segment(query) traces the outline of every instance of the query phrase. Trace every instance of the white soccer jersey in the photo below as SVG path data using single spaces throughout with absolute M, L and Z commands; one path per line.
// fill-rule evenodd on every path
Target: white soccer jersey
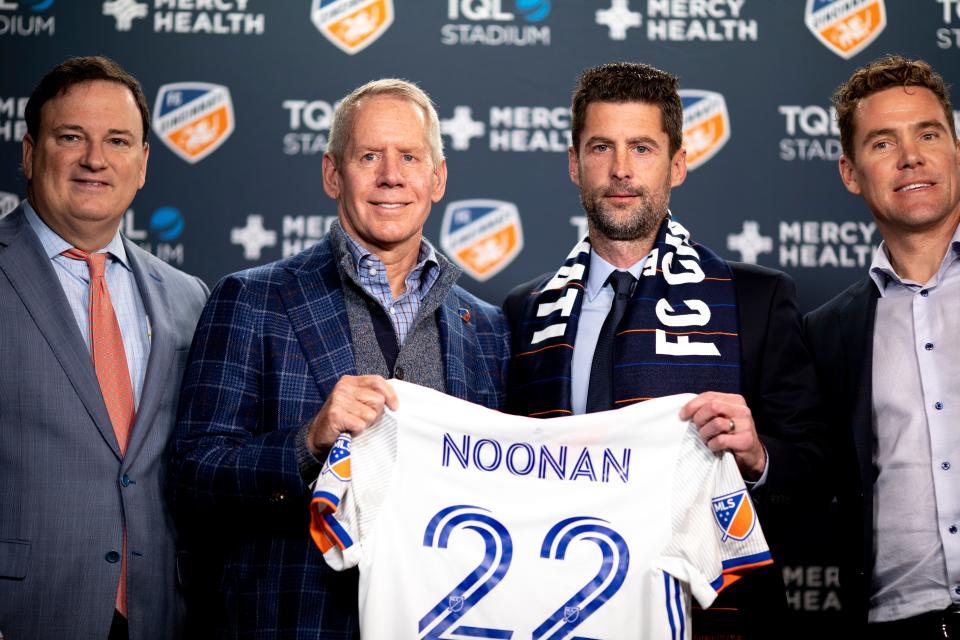
M 359 437 L 341 436 L 314 487 L 311 532 L 329 565 L 338 570 L 359 565 L 361 633 L 365 640 L 420 638 L 574 639 L 690 639 L 690 593 L 708 608 L 719 590 L 747 568 L 770 563 L 770 553 L 732 455 L 717 456 L 703 444 L 693 426 L 676 418 L 690 394 L 652 400 L 615 411 L 543 420 L 506 415 L 415 385 L 391 380 L 399 399 L 399 411 L 389 412 Z

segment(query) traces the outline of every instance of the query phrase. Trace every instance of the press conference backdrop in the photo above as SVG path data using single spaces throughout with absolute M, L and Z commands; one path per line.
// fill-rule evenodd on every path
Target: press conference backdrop
M 841 151 L 828 96 L 856 67 L 889 51 L 925 58 L 951 82 L 960 72 L 960 0 L 95 0 L 0 0 L 0 211 L 12 208 L 26 193 L 20 163 L 26 99 L 41 74 L 69 55 L 105 54 L 115 58 L 142 81 L 152 108 L 153 136 L 147 183 L 124 220 L 123 232 L 159 257 L 212 283 L 226 273 L 292 255 L 323 236 L 337 210 L 321 189 L 321 159 L 335 101 L 361 83 L 379 77 L 403 77 L 417 82 L 434 98 L 441 118 L 449 170 L 448 191 L 427 222 L 425 235 L 466 271 L 461 283 L 482 297 L 498 303 L 513 285 L 556 267 L 586 228 L 576 190 L 567 177 L 570 93 L 576 76 L 586 67 L 614 60 L 644 61 L 680 75 L 689 176 L 672 194 L 672 211 L 697 239 L 729 258 L 787 270 L 798 282 L 801 307 L 809 311 L 864 274 L 880 236 L 861 200 L 845 192 L 835 165 Z M 793 610 L 827 616 L 840 607 L 828 532 L 808 535 L 810 526 L 787 552 L 785 577 Z

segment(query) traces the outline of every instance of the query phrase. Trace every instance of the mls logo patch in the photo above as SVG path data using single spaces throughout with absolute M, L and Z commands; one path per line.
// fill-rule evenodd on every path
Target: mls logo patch
M 755 513 L 746 489 L 712 499 L 712 505 L 715 519 L 724 534 L 720 541 L 724 542 L 729 538 L 739 541 L 745 540 L 752 532 L 756 523 Z
M 511 263 L 523 248 L 523 237 L 520 216 L 516 205 L 510 202 L 487 199 L 472 199 L 451 202 L 447 206 L 443 217 L 440 244 L 443 250 L 466 272 L 478 281 L 486 281 Z
M 329 454 L 320 475 L 331 474 L 338 479 L 344 482 L 349 482 L 351 478 L 350 450 L 352 442 L 351 436 L 345 433 L 341 433 L 335 442 Z
M 188 163 L 196 163 L 210 155 L 228 139 L 234 130 L 235 120 L 230 90 L 225 86 L 199 82 L 181 82 L 160 86 L 154 108 L 153 128 L 166 146 Z
M 884 29 L 887 23 L 884 0 L 807 0 L 805 15 L 805 23 L 812 33 L 829 49 L 842 58 L 848 59 L 856 55 L 874 41 Z
M 726 143 L 730 137 L 730 121 L 724 96 L 718 92 L 690 89 L 679 91 L 683 108 L 683 145 L 686 149 L 687 170 L 694 170 L 712 158 Z
M 311 11 L 311 19 L 317 29 L 329 40 L 347 54 L 354 54 L 364 49 L 375 41 L 392 25 L 394 18 L 393 0 L 313 0 Z

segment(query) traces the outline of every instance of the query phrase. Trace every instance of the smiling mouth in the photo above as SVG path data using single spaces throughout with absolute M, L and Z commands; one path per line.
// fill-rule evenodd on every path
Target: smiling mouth
M 920 189 L 931 187 L 933 186 L 933 183 L 927 182 L 919 182 L 913 183 L 895 189 L 895 192 L 901 193 L 906 192 L 914 191 Z
M 374 206 L 387 209 L 398 209 L 404 207 L 409 203 L 393 203 L 373 202 Z
M 110 185 L 106 182 L 96 180 L 74 179 L 73 181 L 78 184 L 82 186 L 99 187 L 106 187 Z

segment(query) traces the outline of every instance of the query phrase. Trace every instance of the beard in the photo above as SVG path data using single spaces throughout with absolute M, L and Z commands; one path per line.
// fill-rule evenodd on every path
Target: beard
M 581 190 L 580 199 L 592 231 L 612 241 L 633 241 L 650 237 L 658 230 L 661 223 L 667 214 L 671 186 L 668 178 L 660 190 L 652 192 L 641 186 L 622 187 L 608 186 L 590 190 Z M 605 200 L 606 195 L 629 195 L 639 197 L 639 202 L 631 207 L 618 207 Z

